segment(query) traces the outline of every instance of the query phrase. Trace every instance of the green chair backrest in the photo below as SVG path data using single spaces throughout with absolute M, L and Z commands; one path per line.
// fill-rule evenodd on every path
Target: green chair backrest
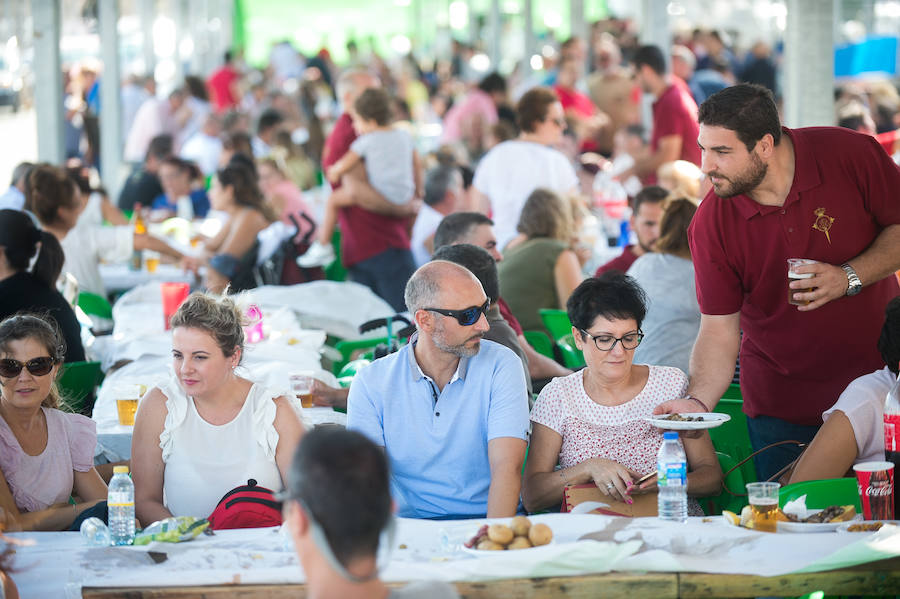
M 63 401 L 63 410 L 71 412 L 91 416 L 93 407 L 94 393 L 103 378 L 100 362 L 71 362 L 65 364 L 57 382 Z
M 722 397 L 724 399 L 730 399 L 735 400 L 742 401 L 742 396 L 740 386 L 739 384 L 732 383 L 724 393 Z
M 716 450 L 729 455 L 739 462 L 752 454 L 752 448 L 747 427 L 746 416 L 742 410 L 742 401 L 735 399 L 721 399 L 714 410 L 731 416 L 731 420 L 718 427 L 709 430 L 712 441 Z M 745 482 L 753 482 L 757 480 L 757 476 L 754 463 L 752 459 L 744 463 L 741 468 Z
M 721 514 L 724 509 L 739 514 L 747 502 L 747 498 L 735 496 L 723 489 L 719 495 L 698 499 L 707 516 Z M 738 494 L 745 493 L 745 483 L 741 467 L 737 468 L 725 476 L 724 486 L 731 491 Z M 723 473 L 724 474 L 733 468 L 739 462 L 731 456 L 717 450 L 716 454 Z
M 544 356 L 554 359 L 553 344 L 549 337 L 542 331 L 524 331 L 523 334 L 527 342 L 534 348 L 536 352 Z
M 324 267 L 324 271 L 326 280 L 342 282 L 346 280 L 347 272 L 342 263 L 340 247 L 341 234 L 339 229 L 335 229 L 332 238 L 332 245 L 335 251 L 336 259 L 332 262 Z
M 831 479 L 804 481 L 784 486 L 779 491 L 779 504 L 781 508 L 789 501 L 796 499 L 802 495 L 806 495 L 806 505 L 808 509 L 824 508 L 833 505 L 854 505 L 858 513 L 862 514 L 862 510 L 856 478 L 837 478 Z
M 557 309 L 540 309 L 539 313 L 543 323 L 547 330 L 555 341 L 566 335 L 571 335 L 572 326 L 566 311 Z
M 382 337 L 377 337 L 358 340 L 342 340 L 337 342 L 334 347 L 341 355 L 341 360 L 333 363 L 332 368 L 333 373 L 338 375 L 341 371 L 353 358 L 358 357 L 355 355 L 363 350 L 369 350 L 374 348 L 380 344 L 387 343 L 389 337 L 386 336 Z
M 556 345 L 561 355 L 564 366 L 571 369 L 576 369 L 586 366 L 582 352 L 576 347 L 573 335 L 570 333 L 556 340 Z
M 110 320 L 112 319 L 112 307 L 108 300 L 101 296 L 93 293 L 83 291 L 78 294 L 77 304 L 87 315 L 91 315 Z
M 349 362 L 343 366 L 337 375 L 337 381 L 342 388 L 348 388 L 351 384 L 353 379 L 359 370 L 370 363 L 371 363 L 371 359 L 367 358 L 359 358 Z

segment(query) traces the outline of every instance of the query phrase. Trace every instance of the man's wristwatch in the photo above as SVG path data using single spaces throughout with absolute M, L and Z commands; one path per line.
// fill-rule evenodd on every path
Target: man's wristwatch
M 840 266 L 846 273 L 848 281 L 848 286 L 845 295 L 848 296 L 853 296 L 859 293 L 862 289 L 863 285 L 854 268 L 847 263 L 845 263 Z

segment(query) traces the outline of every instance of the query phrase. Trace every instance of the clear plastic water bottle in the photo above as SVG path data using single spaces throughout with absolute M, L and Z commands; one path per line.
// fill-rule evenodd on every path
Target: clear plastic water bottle
M 687 468 L 686 456 L 677 432 L 669 431 L 664 433 L 664 440 L 659 450 L 657 458 L 658 480 L 658 517 L 662 520 L 681 522 L 687 522 L 687 512 L 686 474 Z
M 83 539 L 88 546 L 110 546 L 110 532 L 106 524 L 100 518 L 92 517 L 84 520 L 79 528 Z
M 109 484 L 108 497 L 108 518 L 111 542 L 112 545 L 132 545 L 135 535 L 134 485 L 129 475 L 128 466 L 114 466 L 114 475 Z

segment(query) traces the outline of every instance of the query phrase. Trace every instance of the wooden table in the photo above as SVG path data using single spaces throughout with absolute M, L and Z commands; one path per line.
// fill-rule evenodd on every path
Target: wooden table
M 634 599 L 639 597 L 670 598 L 747 597 L 772 596 L 796 596 L 819 590 L 829 595 L 895 595 L 900 587 L 900 557 L 833 571 L 768 577 L 726 574 L 686 573 L 613 573 L 575 577 L 557 577 L 533 579 L 514 579 L 489 582 L 461 582 L 455 584 L 462 597 L 469 599 L 485 599 L 499 597 L 514 599 L 536 599 L 566 597 L 582 599 L 592 599 L 596 597 Z M 220 585 L 210 586 L 148 588 L 83 588 L 83 599 L 109 599 L 113 597 L 132 599 L 183 599 L 187 598 L 232 599 L 300 599 L 306 596 L 304 585 Z

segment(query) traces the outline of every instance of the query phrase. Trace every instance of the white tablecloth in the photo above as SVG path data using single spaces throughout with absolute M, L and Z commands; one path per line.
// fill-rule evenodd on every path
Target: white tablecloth
M 891 526 L 871 534 L 767 534 L 726 525 L 721 519 L 692 518 L 687 524 L 661 522 L 655 518 L 626 519 L 592 515 L 548 514 L 532 517 L 532 521 L 547 523 L 554 532 L 553 544 L 525 551 L 485 553 L 476 557 L 462 550 L 460 544 L 477 530 L 483 519 L 444 522 L 399 519 L 392 558 L 382 577 L 388 581 L 435 579 L 450 581 L 483 581 L 526 577 L 572 576 L 613 571 L 671 571 L 749 574 L 769 576 L 798 572 L 815 572 L 900 556 L 900 530 Z M 276 528 L 224 531 L 183 544 L 156 543 L 145 547 L 85 548 L 78 533 L 17 533 L 10 536 L 35 543 L 17 550 L 12 577 L 24 597 L 80 597 L 81 586 L 185 586 L 211 584 L 303 582 L 304 576 L 293 551 Z M 168 560 L 155 565 L 145 553 L 149 550 L 167 553 Z M 607 536 L 609 540 L 577 540 L 591 532 Z
M 160 264 L 154 273 L 147 272 L 146 267 L 139 271 L 130 270 L 127 264 L 100 264 L 99 269 L 105 287 L 108 293 L 126 291 L 145 283 L 152 282 L 184 282 L 194 285 L 197 279 L 193 273 L 184 271 L 181 267 L 174 264 Z

